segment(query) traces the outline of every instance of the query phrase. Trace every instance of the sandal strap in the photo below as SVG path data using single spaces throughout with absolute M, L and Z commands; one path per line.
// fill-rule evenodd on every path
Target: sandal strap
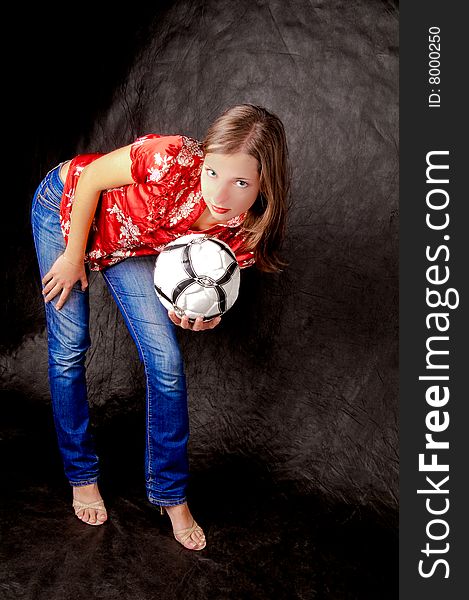
M 87 509 L 93 509 L 107 513 L 103 500 L 99 500 L 88 503 L 84 503 L 75 499 L 74 498 L 72 506 L 76 512 Z
M 183 544 L 191 535 L 197 528 L 201 530 L 201 528 L 194 520 L 192 526 L 187 528 L 182 529 L 176 532 L 174 532 L 174 535 L 179 542 Z

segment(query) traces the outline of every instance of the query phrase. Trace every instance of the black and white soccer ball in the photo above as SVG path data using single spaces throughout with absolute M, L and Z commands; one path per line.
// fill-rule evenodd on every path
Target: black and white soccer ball
M 203 234 L 190 234 L 178 238 L 165 246 L 156 259 L 154 274 L 155 291 L 161 302 L 168 310 L 172 308 L 180 319 L 186 314 L 192 322 L 200 315 L 206 321 L 223 314 L 232 307 L 238 297 L 240 281 L 240 269 L 234 253 L 226 243 L 214 237 Z

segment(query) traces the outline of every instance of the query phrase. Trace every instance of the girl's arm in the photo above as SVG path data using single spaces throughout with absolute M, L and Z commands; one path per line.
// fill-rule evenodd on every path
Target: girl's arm
M 95 213 L 101 192 L 111 188 L 134 183 L 131 172 L 130 144 L 100 157 L 85 167 L 80 175 L 75 192 L 75 196 L 71 214 L 71 222 L 67 248 L 59 257 L 49 271 L 41 280 L 44 286 L 43 293 L 46 303 L 50 301 L 60 293 L 60 297 L 56 305 L 57 310 L 60 310 L 67 299 L 73 286 L 77 281 L 81 282 L 82 290 L 86 289 L 88 284 L 84 264 L 84 257 L 89 232 Z
M 101 192 L 105 190 L 129 184 L 134 183 L 131 173 L 130 145 L 118 149 L 95 160 L 84 168 L 77 183 L 71 217 L 70 230 L 67 247 L 63 255 L 70 261 L 77 264 L 83 262 L 90 228 L 94 217 Z

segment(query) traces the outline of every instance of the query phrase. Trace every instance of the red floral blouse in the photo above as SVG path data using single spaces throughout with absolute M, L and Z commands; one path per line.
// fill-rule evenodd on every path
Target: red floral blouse
M 203 160 L 202 144 L 197 140 L 184 136 L 162 136 L 154 133 L 138 138 L 131 146 L 131 173 L 135 183 L 103 191 L 101 195 L 90 231 L 85 258 L 91 270 L 100 270 L 130 257 L 157 254 L 169 242 L 183 235 L 201 232 L 190 229 L 205 210 L 206 205 L 201 193 L 200 177 Z M 203 232 L 225 242 L 233 249 L 241 269 L 254 264 L 254 253 L 243 249 L 244 235 L 241 225 L 247 213 L 245 213 L 223 224 L 213 226 Z M 84 167 L 103 154 L 81 154 L 71 161 L 62 197 L 60 218 L 62 232 L 67 244 L 70 227 L 70 219 L 77 182 Z

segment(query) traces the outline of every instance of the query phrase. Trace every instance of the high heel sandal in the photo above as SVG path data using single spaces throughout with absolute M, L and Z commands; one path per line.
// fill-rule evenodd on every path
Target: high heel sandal
M 185 545 L 185 542 L 191 538 L 192 533 L 198 530 L 204 536 L 202 528 L 198 525 L 193 518 L 193 523 L 190 527 L 182 529 L 178 531 L 173 530 L 173 534 L 175 538 L 181 545 L 187 549 L 192 550 L 198 551 L 204 549 L 206 545 L 205 539 L 200 542 L 195 542 L 194 540 L 190 540 L 197 545 L 193 547 Z M 162 506 L 160 506 L 160 514 L 164 515 L 166 509 Z
M 88 521 L 85 521 L 78 516 L 78 511 L 89 509 L 93 509 L 100 512 L 104 512 L 107 518 L 107 511 L 105 507 L 102 499 L 92 502 L 88 503 L 84 503 L 78 500 L 74 499 L 72 505 L 76 516 L 84 523 L 89 525 L 96 526 L 101 525 L 105 523 L 107 519 L 103 520 L 98 520 L 98 513 L 96 516 L 96 522 L 92 523 Z

